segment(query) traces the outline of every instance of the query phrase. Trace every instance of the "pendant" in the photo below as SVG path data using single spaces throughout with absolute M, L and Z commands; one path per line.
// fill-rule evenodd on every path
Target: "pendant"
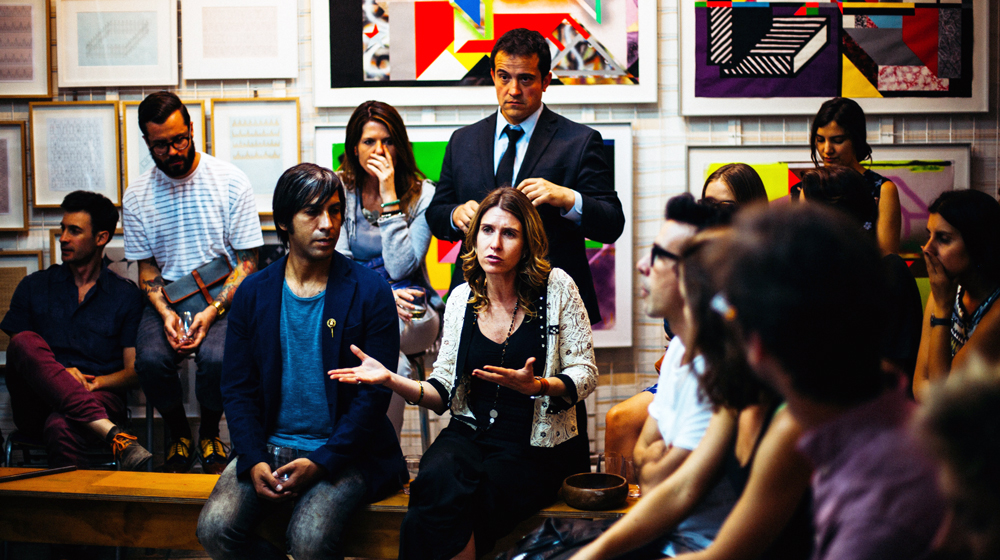
M 491 409 L 491 411 L 489 413 L 490 419 L 491 417 L 491 422 L 497 418 L 498 417 L 498 413 L 495 409 Z

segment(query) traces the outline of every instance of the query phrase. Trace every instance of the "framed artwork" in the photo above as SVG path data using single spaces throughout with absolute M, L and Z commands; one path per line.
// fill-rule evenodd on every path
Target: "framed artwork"
M 0 0 L 0 37 L 4 37 L 0 44 L 0 98 L 52 98 L 50 40 L 49 34 L 50 6 L 48 0 Z
M 984 112 L 988 110 L 990 17 L 989 0 L 915 0 L 908 2 L 869 0 L 865 2 L 721 1 L 681 0 L 681 113 L 688 116 L 711 115 L 814 114 L 824 100 L 837 96 L 854 98 L 869 113 Z
M 592 327 L 596 347 L 626 347 L 632 345 L 632 287 L 633 271 L 632 220 L 627 218 L 624 232 L 614 244 L 603 244 L 587 240 L 586 247 L 603 320 Z M 626 217 L 632 216 L 633 142 L 631 125 L 627 123 L 587 124 L 601 133 L 605 144 L 605 156 L 612 168 L 616 190 Z M 453 132 L 462 125 L 418 125 L 407 125 L 407 133 L 412 144 L 417 165 L 432 181 L 439 180 L 446 146 Z M 426 259 L 431 286 L 443 296 L 447 293 L 461 244 L 432 238 Z M 339 168 L 345 149 L 345 126 L 316 126 L 315 141 L 317 164 L 333 169 Z
M 181 44 L 184 64 L 183 79 L 262 79 L 298 77 L 298 42 L 297 3 L 284 0 L 185 0 L 181 14 L 184 37 Z
M 877 144 L 872 146 L 874 161 L 869 167 L 893 182 L 898 188 L 902 214 L 901 231 L 901 253 L 919 253 L 922 245 L 927 242 L 926 223 L 928 215 L 927 207 L 942 193 L 949 190 L 971 188 L 970 144 L 901 144 L 887 145 Z M 798 183 L 801 172 L 815 167 L 810 158 L 808 147 L 788 146 L 716 146 L 712 147 L 688 147 L 689 191 L 697 197 L 701 194 L 705 178 L 718 167 L 727 163 L 742 162 L 751 165 L 762 178 L 771 200 L 787 196 L 791 186 Z
M 43 269 L 42 250 L 0 250 L 0 314 L 6 315 L 10 308 L 11 299 L 18 284 L 28 275 Z M 10 338 L 7 334 L 0 331 L 0 365 L 6 365 L 6 353 Z
M 77 190 L 93 191 L 105 195 L 119 207 L 121 202 L 118 125 L 118 101 L 84 101 L 80 102 L 34 102 L 29 104 L 34 185 L 34 206 L 40 208 L 58 208 L 67 193 Z
M 56 5 L 58 78 L 58 87 L 150 86 L 178 84 L 177 29 L 177 0 L 55 0 Z
M 552 55 L 552 83 L 545 95 L 546 103 L 653 103 L 657 101 L 657 2 L 633 0 L 399 0 L 318 0 L 312 4 L 312 32 L 315 105 L 353 107 L 368 99 L 378 99 L 397 106 L 448 105 L 488 105 L 497 102 L 489 71 L 489 56 L 496 40 L 508 30 L 521 27 L 536 30 L 547 38 Z
M 26 173 L 27 165 L 25 143 L 25 122 L 0 121 L 0 231 L 13 231 L 26 232 L 28 228 L 27 185 Z
M 138 123 L 138 107 L 141 102 L 137 101 L 127 101 L 122 103 L 124 122 L 122 129 L 124 153 L 124 187 L 127 188 L 129 184 L 154 166 L 154 161 L 143 139 L 143 135 Z M 205 125 L 205 102 L 201 100 L 183 100 L 191 119 L 196 149 L 204 151 L 206 146 Z
M 212 155 L 234 164 L 247 174 L 251 182 L 259 214 L 270 216 L 273 193 L 278 179 L 285 170 L 301 162 L 300 155 L 300 137 L 299 104 L 298 98 L 212 99 L 210 103 L 212 119 Z
M 103 260 L 110 270 L 122 277 L 130 280 L 137 284 L 139 280 L 138 269 L 138 262 L 125 259 L 124 247 L 124 233 L 120 227 L 104 249 Z M 62 264 L 62 260 L 59 239 L 61 232 L 59 228 L 49 229 L 50 253 L 50 265 Z
M 264 244 L 258 252 L 258 270 L 262 270 L 288 253 L 287 248 L 283 245 L 278 236 L 275 226 L 263 226 L 262 229 Z

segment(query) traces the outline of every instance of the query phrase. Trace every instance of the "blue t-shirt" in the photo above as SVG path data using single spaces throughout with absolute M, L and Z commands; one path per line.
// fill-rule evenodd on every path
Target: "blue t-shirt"
M 281 400 L 275 430 L 268 439 L 269 444 L 312 451 L 326 443 L 332 433 L 332 427 L 325 387 L 326 376 L 323 367 L 321 336 L 324 329 L 323 316 L 325 291 L 313 297 L 303 298 L 296 296 L 285 282 L 282 291 L 282 303 L 279 326 L 283 368 L 282 375 Z

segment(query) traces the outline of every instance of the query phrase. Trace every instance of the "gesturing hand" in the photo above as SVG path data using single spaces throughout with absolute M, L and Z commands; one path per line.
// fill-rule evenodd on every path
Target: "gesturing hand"
M 474 200 L 470 200 L 465 203 L 456 207 L 453 211 L 452 218 L 455 227 L 464 233 L 467 233 L 469 225 L 479 207 L 479 203 Z
M 539 393 L 539 386 L 535 379 L 533 368 L 535 357 L 529 357 L 521 369 L 512 369 L 488 365 L 483 369 L 474 369 L 473 375 L 486 381 L 495 383 L 526 395 L 534 395 Z
M 384 385 L 390 378 L 392 373 L 383 366 L 380 362 L 361 351 L 357 346 L 352 344 L 351 351 L 363 362 L 358 366 L 331 370 L 327 372 L 331 379 L 344 383 Z

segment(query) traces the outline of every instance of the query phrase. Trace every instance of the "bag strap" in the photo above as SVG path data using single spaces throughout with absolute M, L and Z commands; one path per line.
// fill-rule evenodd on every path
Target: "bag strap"
M 210 304 L 212 303 L 214 299 L 211 295 L 198 270 L 197 269 L 192 271 L 192 275 L 201 293 L 207 302 Z

